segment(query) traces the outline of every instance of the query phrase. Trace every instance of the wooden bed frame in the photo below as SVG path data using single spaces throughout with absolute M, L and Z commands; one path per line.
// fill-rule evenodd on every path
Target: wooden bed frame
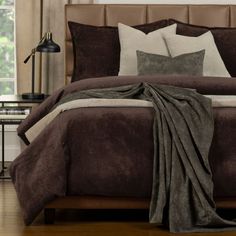
M 130 25 L 144 24 L 158 20 L 172 18 L 185 22 L 199 25 L 225 27 L 236 27 L 236 5 L 131 5 L 126 4 L 121 5 L 85 4 L 65 5 L 65 79 L 66 83 L 70 81 L 73 69 L 73 54 L 71 36 L 67 24 L 68 20 L 87 24 L 101 26 L 108 25 L 115 26 L 120 22 Z M 151 199 L 128 198 L 89 196 L 65 196 L 57 199 L 49 203 L 45 208 L 45 223 L 53 223 L 55 216 L 55 209 L 148 209 L 150 200 Z M 215 199 L 217 207 L 222 208 L 236 208 L 236 198 L 230 199 Z
M 44 216 L 45 224 L 53 224 L 55 220 L 55 210 L 58 209 L 149 209 L 150 199 L 131 198 L 111 197 L 89 196 L 68 196 L 62 197 L 56 199 L 47 205 L 44 210 Z M 221 198 L 223 199 L 216 199 L 216 208 L 231 209 L 233 208 L 236 209 L 236 199 L 232 198 L 233 199 L 227 199 Z

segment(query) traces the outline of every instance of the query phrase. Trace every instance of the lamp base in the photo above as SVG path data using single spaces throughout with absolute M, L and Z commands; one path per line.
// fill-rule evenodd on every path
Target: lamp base
M 44 94 L 40 93 L 25 93 L 23 94 L 22 95 L 23 100 L 24 99 L 33 100 L 43 100 L 45 96 Z

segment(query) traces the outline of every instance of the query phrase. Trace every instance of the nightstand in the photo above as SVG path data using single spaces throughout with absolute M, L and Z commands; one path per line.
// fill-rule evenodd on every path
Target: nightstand
M 10 179 L 10 176 L 6 176 L 5 174 L 7 167 L 6 169 L 5 162 L 5 125 L 17 125 L 21 123 L 26 117 L 30 112 L 32 107 L 36 104 L 40 104 L 49 96 L 45 96 L 45 98 L 40 100 L 24 99 L 19 95 L 3 95 L 1 96 L 0 97 L 0 123 L 2 131 L 2 159 L 0 173 L 0 179 Z

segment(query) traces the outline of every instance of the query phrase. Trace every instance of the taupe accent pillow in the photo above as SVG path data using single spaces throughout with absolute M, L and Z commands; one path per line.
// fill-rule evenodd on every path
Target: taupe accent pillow
M 190 53 L 198 51 L 205 49 L 205 55 L 203 69 L 203 75 L 206 76 L 227 77 L 231 77 L 225 66 L 223 61 L 217 48 L 212 33 L 209 31 L 197 37 L 193 37 L 178 35 L 167 35 L 167 33 L 164 37 L 171 56 L 174 57 L 186 53 Z
M 153 31 L 147 34 L 139 30 L 129 26 L 119 23 L 118 25 L 120 44 L 121 49 L 120 56 L 120 66 L 119 75 L 137 75 L 137 60 L 136 51 L 139 50 L 144 51 L 150 53 L 154 53 L 167 56 L 169 55 L 165 42 L 163 38 L 163 34 L 175 34 L 177 25 L 175 24 Z
M 74 22 L 68 22 L 69 28 L 72 36 L 74 56 L 74 67 L 72 79 L 72 82 L 79 80 L 93 77 L 112 76 L 118 75 L 119 70 L 120 58 L 120 47 L 118 31 L 118 27 L 102 26 L 95 26 L 82 24 Z M 134 26 L 134 28 L 138 29 L 145 33 L 149 33 L 150 32 L 167 26 L 168 22 L 167 20 L 161 20 L 152 23 Z
M 174 57 L 174 58 L 166 56 L 156 54 L 146 53 L 141 51 L 137 51 L 137 63 L 138 75 L 151 75 L 155 74 L 174 75 L 181 75 L 202 76 L 203 74 L 203 62 L 204 60 L 205 50 L 202 50 L 198 52 L 184 54 Z

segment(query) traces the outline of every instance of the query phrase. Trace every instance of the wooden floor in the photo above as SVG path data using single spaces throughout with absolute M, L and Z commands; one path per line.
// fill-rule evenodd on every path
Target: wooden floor
M 67 236 L 71 235 L 76 236 L 76 235 L 83 236 L 90 236 L 94 235 L 99 236 L 114 236 L 119 235 L 126 236 L 130 235 L 135 236 L 153 236 L 176 235 L 176 234 L 170 234 L 167 230 L 151 225 L 147 222 L 148 216 L 148 212 L 144 211 L 128 211 L 119 212 L 89 211 L 58 211 L 56 214 L 56 225 L 44 226 L 42 214 L 35 220 L 34 224 L 28 227 L 24 226 L 22 215 L 12 182 L 0 180 L 0 236 L 50 236 Z M 211 236 L 215 235 L 220 236 L 236 236 L 236 232 L 225 232 L 223 233 L 217 233 L 185 234 L 177 234 L 179 236 L 199 235 L 204 236 L 208 235 Z

